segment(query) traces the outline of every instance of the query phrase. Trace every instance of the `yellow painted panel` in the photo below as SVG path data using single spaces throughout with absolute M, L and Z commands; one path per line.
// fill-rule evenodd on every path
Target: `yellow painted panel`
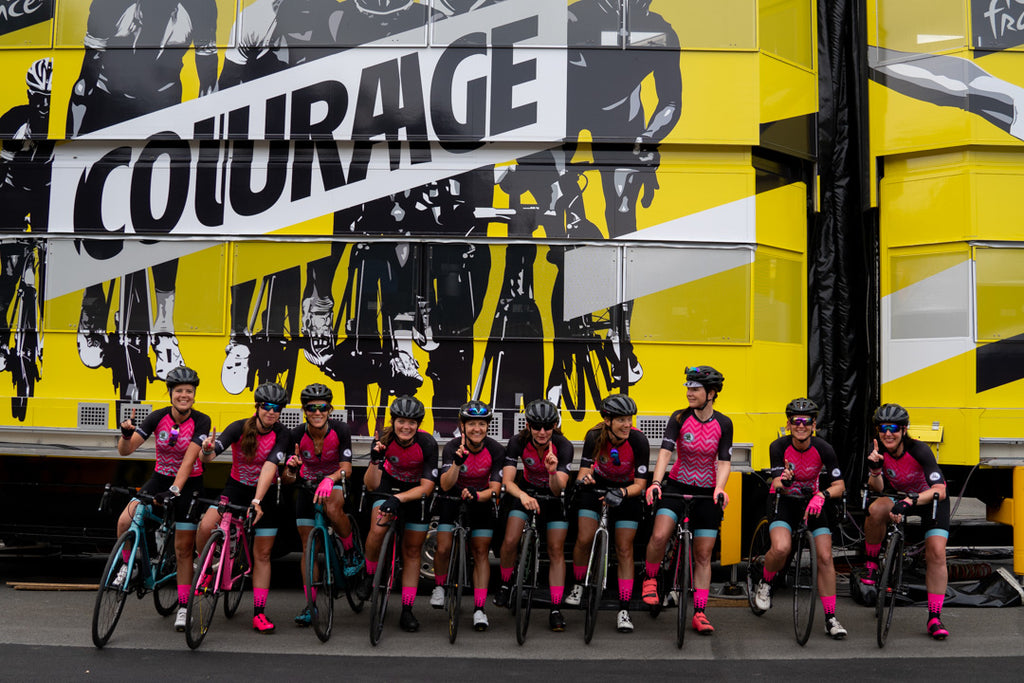
M 761 99 L 760 122 L 765 123 L 808 114 L 818 111 L 817 74 L 763 53 L 759 58 Z

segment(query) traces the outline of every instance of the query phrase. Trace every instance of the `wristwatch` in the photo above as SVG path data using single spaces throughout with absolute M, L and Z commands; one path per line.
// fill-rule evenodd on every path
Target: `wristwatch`
M 168 490 L 176 497 L 180 496 L 181 492 L 180 488 L 179 487 L 175 485 L 171 485 Z

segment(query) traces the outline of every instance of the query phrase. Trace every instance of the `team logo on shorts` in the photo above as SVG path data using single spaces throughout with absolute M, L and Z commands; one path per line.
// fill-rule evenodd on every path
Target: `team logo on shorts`
M 685 432 L 682 436 L 682 440 L 687 443 L 692 443 L 695 439 L 695 435 L 690 432 Z

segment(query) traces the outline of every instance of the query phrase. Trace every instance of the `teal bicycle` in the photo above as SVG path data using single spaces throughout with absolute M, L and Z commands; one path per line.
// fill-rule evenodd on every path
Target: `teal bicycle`
M 132 496 L 140 501 L 134 512 L 130 527 L 117 540 L 111 551 L 100 579 L 92 618 L 92 639 L 97 648 L 103 648 L 115 629 L 129 594 L 135 593 L 140 600 L 152 591 L 157 612 L 163 616 L 169 616 L 177 608 L 176 561 L 174 543 L 174 507 L 170 504 L 164 505 L 162 517 L 154 511 L 155 496 L 132 488 L 116 487 L 106 484 L 99 509 L 106 510 L 112 493 Z M 152 555 L 146 526 L 155 529 L 153 536 L 155 551 Z

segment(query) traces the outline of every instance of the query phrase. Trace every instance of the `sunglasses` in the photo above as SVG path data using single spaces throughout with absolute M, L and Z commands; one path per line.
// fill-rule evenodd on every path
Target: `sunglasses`
M 473 406 L 463 411 L 467 414 L 472 416 L 485 417 L 490 415 L 490 409 L 486 406 Z
M 330 404 L 311 404 L 313 403 L 304 405 L 304 410 L 307 412 L 313 413 L 317 412 L 326 413 L 330 412 Z
M 888 433 L 890 434 L 899 432 L 902 426 L 895 424 L 881 424 L 877 426 L 880 433 Z
M 554 423 L 545 423 L 541 424 L 531 423 L 529 428 L 536 431 L 549 431 L 554 429 L 555 425 Z
M 268 402 L 264 402 L 257 405 L 259 407 L 269 412 L 281 412 L 283 407 L 281 404 Z
M 795 417 L 790 419 L 791 424 L 798 426 L 809 426 L 814 422 L 813 418 L 805 417 Z

